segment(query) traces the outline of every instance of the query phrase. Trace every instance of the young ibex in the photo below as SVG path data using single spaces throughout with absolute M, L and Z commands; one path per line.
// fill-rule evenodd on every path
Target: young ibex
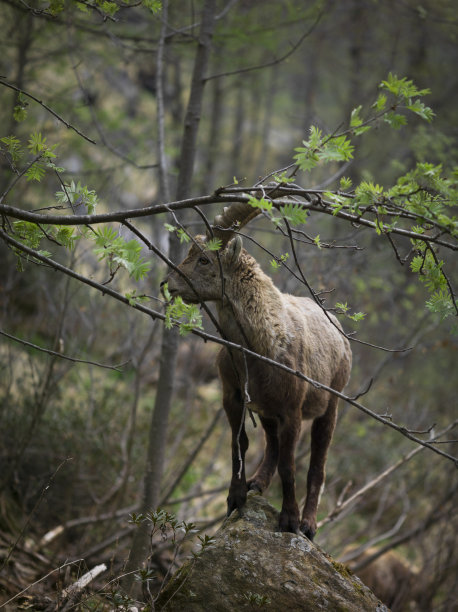
M 223 403 L 232 431 L 232 478 L 227 501 L 229 514 L 245 505 L 248 488 L 263 492 L 269 485 L 277 467 L 282 482 L 283 502 L 279 523 L 280 529 L 297 533 L 299 529 L 312 540 L 317 528 L 316 515 L 320 492 L 324 481 L 326 458 L 336 421 L 338 398 L 329 392 L 321 390 L 301 379 L 254 357 L 224 347 L 218 355 L 218 367 L 223 388 Z M 209 236 L 196 236 L 187 256 L 178 268 L 182 272 L 172 271 L 167 279 L 169 293 L 191 303 L 216 301 L 220 330 L 224 338 L 302 373 L 311 379 L 339 391 L 347 384 L 351 367 L 351 350 L 338 322 L 332 314 L 328 318 L 313 300 L 281 293 L 252 257 L 242 247 L 241 237 L 234 235 L 234 228 L 243 226 L 259 211 L 246 204 L 233 204 L 214 220 L 213 234 L 222 240 L 222 246 L 218 252 L 205 249 Z M 245 400 L 249 400 L 250 409 L 258 414 L 265 431 L 265 451 L 263 460 L 252 478 L 246 482 L 244 460 L 248 442 L 243 421 Z M 307 496 L 301 519 L 296 499 L 295 488 L 295 448 L 301 428 L 301 419 L 313 419 L 311 435 L 311 454 L 307 482 Z

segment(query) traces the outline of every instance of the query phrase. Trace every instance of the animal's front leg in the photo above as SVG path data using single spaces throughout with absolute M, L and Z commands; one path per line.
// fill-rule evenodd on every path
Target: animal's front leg
M 247 493 L 247 487 L 245 471 L 245 454 L 249 444 L 243 420 L 243 403 L 239 390 L 233 392 L 224 394 L 223 405 L 231 427 L 232 433 L 232 477 L 227 500 L 227 513 L 228 517 L 235 509 L 241 510 L 246 503 Z
M 335 396 L 331 396 L 326 413 L 321 417 L 315 419 L 312 426 L 311 435 L 311 452 L 309 469 L 307 479 L 307 496 L 303 511 L 300 530 L 312 541 L 317 531 L 317 524 L 316 517 L 318 504 L 325 477 L 325 467 L 328 449 L 331 442 L 337 416 L 337 404 L 338 398 Z
M 278 469 L 282 484 L 283 496 L 283 503 L 279 521 L 280 530 L 289 532 L 298 533 L 299 529 L 299 509 L 296 501 L 295 486 L 295 449 L 300 430 L 301 421 L 299 416 L 292 422 L 285 426 L 280 434 L 280 443 Z

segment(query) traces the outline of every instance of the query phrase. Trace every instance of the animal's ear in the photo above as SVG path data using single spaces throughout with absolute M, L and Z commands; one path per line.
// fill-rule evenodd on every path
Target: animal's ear
M 239 257 L 242 247 L 242 241 L 241 237 L 237 235 L 232 239 L 230 240 L 225 249 L 225 253 L 224 253 L 226 261 L 230 264 L 235 264 Z

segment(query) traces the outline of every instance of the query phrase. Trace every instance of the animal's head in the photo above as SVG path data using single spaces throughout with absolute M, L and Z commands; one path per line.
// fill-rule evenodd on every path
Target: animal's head
M 169 275 L 166 280 L 171 297 L 181 296 L 185 302 L 192 303 L 206 301 L 221 300 L 223 293 L 223 277 L 225 283 L 230 281 L 232 270 L 236 267 L 239 260 L 242 248 L 242 240 L 238 235 L 233 238 L 217 252 L 206 248 L 207 238 L 203 236 L 196 236 L 192 245 L 186 257 L 178 267 L 182 275 L 174 269 Z
M 212 301 L 222 299 L 224 289 L 230 284 L 233 272 L 237 268 L 242 252 L 242 241 L 239 235 L 234 235 L 235 227 L 239 228 L 247 224 L 260 211 L 244 203 L 236 203 L 225 209 L 222 214 L 217 216 L 212 227 L 212 236 L 196 236 L 185 259 L 178 267 L 179 271 L 173 270 L 164 282 L 168 282 L 168 289 L 172 297 L 181 296 L 187 303 L 197 303 L 203 301 Z M 208 249 L 207 244 L 211 237 L 218 238 L 221 242 L 221 248 L 217 251 Z

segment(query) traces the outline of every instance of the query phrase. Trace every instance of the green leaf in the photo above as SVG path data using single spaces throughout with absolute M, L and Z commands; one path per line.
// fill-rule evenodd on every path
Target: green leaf
M 27 181 L 35 181 L 40 182 L 45 174 L 45 170 L 44 165 L 36 161 L 27 171 L 25 174 Z
M 272 202 L 267 200 L 262 197 L 259 199 L 251 195 L 247 203 L 251 206 L 255 208 L 258 208 L 262 210 L 270 211 L 272 208 Z
M 51 14 L 55 16 L 62 12 L 64 9 L 65 3 L 64 5 L 64 0 L 50 0 L 49 8 L 48 9 Z
M 217 238 L 213 238 L 209 240 L 208 240 L 205 245 L 205 250 L 212 251 L 216 251 L 220 249 L 222 245 L 222 240 Z
M 28 147 L 32 154 L 36 155 L 47 149 L 46 148 L 46 137 L 42 137 L 42 134 L 38 132 L 33 132 L 30 136 Z
M 351 315 L 349 315 L 349 318 L 356 322 L 358 322 L 364 319 L 366 315 L 366 314 L 362 312 L 358 312 Z
M 430 299 L 426 301 L 426 305 L 429 310 L 434 313 L 438 314 L 442 320 L 455 313 L 455 309 L 450 295 L 447 291 L 442 289 L 442 290 L 436 292 L 432 295 Z
M 282 206 L 280 210 L 283 218 L 290 222 L 294 226 L 307 223 L 308 211 L 299 204 L 287 204 Z
M 353 130 L 354 134 L 357 136 L 371 129 L 371 126 L 362 126 L 363 122 L 362 118 L 360 116 L 360 112 L 362 107 L 361 105 L 352 110 L 351 116 L 350 126 Z
M 167 305 L 165 316 L 165 325 L 167 329 L 171 329 L 174 325 L 178 324 L 180 335 L 185 336 L 193 330 L 196 329 L 203 329 L 202 324 L 202 317 L 199 309 L 197 305 L 184 303 L 181 297 L 176 297 Z
M 79 237 L 75 233 L 75 228 L 70 226 L 55 226 L 53 229 L 55 233 L 55 237 L 57 241 L 70 250 L 73 250 L 76 241 Z
M 297 153 L 294 157 L 295 162 L 301 170 L 305 171 L 313 169 L 317 165 L 320 160 L 318 153 L 322 144 L 322 131 L 314 126 L 311 126 L 310 131 L 310 137 L 308 141 L 303 141 L 303 147 L 294 148 Z
M 72 180 L 70 185 L 65 185 L 62 191 L 55 192 L 56 198 L 58 202 L 64 205 L 68 205 L 69 203 L 74 206 L 84 205 L 87 209 L 87 211 L 90 215 L 94 213 L 98 203 L 97 195 L 95 191 L 90 189 L 86 186 L 82 186 L 80 182 L 76 184 Z
M 288 177 L 287 175 L 287 171 L 285 171 L 278 174 L 274 174 L 273 176 L 273 180 L 279 184 L 287 184 L 289 183 L 294 182 L 295 178 L 293 177 Z
M 97 247 L 93 250 L 100 260 L 107 259 L 111 270 L 115 270 L 113 264 L 125 268 L 131 277 L 138 281 L 145 277 L 151 268 L 151 264 L 141 256 L 142 246 L 134 239 L 126 242 L 122 236 L 118 236 L 116 231 L 112 228 L 104 227 L 95 231 L 95 240 Z
M 15 121 L 20 122 L 24 121 L 27 117 L 27 112 L 25 108 L 21 106 L 18 105 L 14 107 L 13 113 L 13 117 Z
M 12 161 L 15 162 L 19 161 L 22 158 L 23 154 L 21 143 L 21 141 L 13 136 L 4 137 L 0 138 L 0 142 L 1 142 L 6 146 L 6 150 L 11 157 Z
M 154 14 L 156 14 L 162 10 L 162 1 L 160 0 L 142 0 L 142 5 L 144 6 Z
M 346 313 L 349 309 L 347 302 L 343 303 L 338 302 L 335 304 L 335 308 L 343 312 L 344 313 Z
M 377 184 L 371 183 L 373 182 L 363 181 L 355 188 L 355 202 L 357 206 L 370 206 L 374 204 L 379 202 L 383 194 L 383 187 Z
M 324 143 L 322 150 L 319 155 L 320 159 L 326 162 L 333 161 L 347 161 L 353 158 L 354 147 L 346 136 L 332 137 L 328 142 Z
M 112 2 L 108 0 L 97 0 L 97 3 L 102 11 L 107 15 L 113 17 L 119 9 L 118 5 L 114 2 Z
M 281 264 L 286 262 L 287 261 L 289 257 L 289 253 L 285 253 L 280 256 L 275 258 L 270 261 L 271 266 L 274 270 L 278 270 L 281 266 Z
M 44 236 L 43 232 L 37 224 L 21 220 L 13 222 L 14 231 L 19 237 L 24 244 L 30 248 L 37 250 L 39 247 Z
M 176 231 L 176 233 L 180 241 L 180 243 L 188 243 L 191 241 L 191 237 L 189 235 L 184 229 L 180 228 L 179 227 Z
M 379 112 L 385 109 L 387 101 L 387 97 L 385 94 L 381 93 L 378 96 L 376 101 L 372 106 L 375 110 Z
M 417 100 L 410 104 L 406 105 L 406 108 L 417 114 L 424 119 L 430 123 L 435 115 L 432 109 L 419 100 Z
M 14 107 L 13 112 L 13 117 L 15 121 L 20 122 L 24 121 L 27 116 L 27 108 L 28 104 L 26 96 L 19 91 L 17 98 L 17 103 Z
M 352 182 L 351 178 L 343 177 L 340 180 L 340 189 L 343 191 L 348 191 L 350 190 L 352 186 Z
M 384 115 L 384 121 L 389 124 L 392 128 L 396 130 L 407 124 L 407 119 L 403 115 L 393 112 L 395 111 L 391 111 Z
M 321 160 L 327 163 L 333 161 L 347 161 L 353 157 L 354 147 L 349 139 L 345 135 L 337 136 L 328 135 L 322 138 L 322 132 L 313 125 L 310 130 L 310 137 L 308 141 L 303 141 L 303 147 L 295 148 L 296 154 L 294 157 L 295 162 L 301 170 L 305 171 L 313 169 Z
M 417 96 L 423 96 L 431 93 L 429 89 L 425 89 L 419 90 L 414 84 L 412 80 L 408 80 L 406 77 L 398 78 L 394 73 L 389 73 L 387 80 L 380 83 L 379 87 L 388 91 L 396 97 L 406 99 L 404 100 Z

